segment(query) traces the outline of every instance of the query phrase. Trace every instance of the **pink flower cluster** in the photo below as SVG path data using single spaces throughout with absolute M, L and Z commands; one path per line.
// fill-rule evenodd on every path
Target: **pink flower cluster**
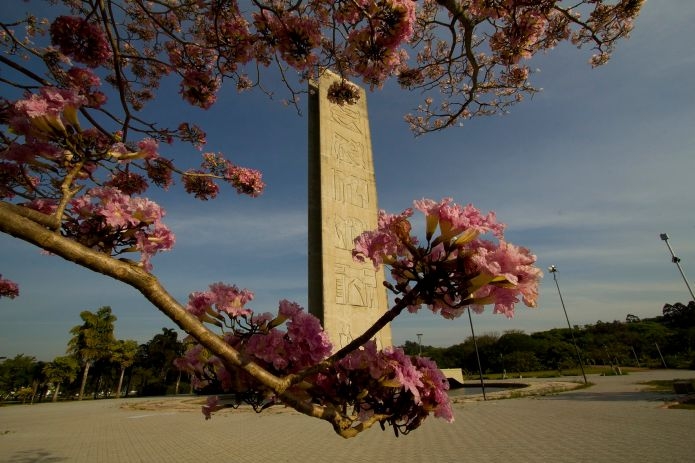
M 219 282 L 210 285 L 208 291 L 200 292 L 194 292 L 190 294 L 187 309 L 190 313 L 202 320 L 206 315 L 213 315 L 217 318 L 217 314 L 224 313 L 230 318 L 241 317 L 247 317 L 251 315 L 252 311 L 244 306 L 255 297 L 251 291 L 244 289 L 240 289 L 234 285 L 227 285 Z
M 305 311 L 297 304 L 284 300 L 280 302 L 278 315 L 274 317 L 269 313 L 255 315 L 246 305 L 254 296 L 247 290 L 241 290 L 235 286 L 216 283 L 206 292 L 195 292 L 190 295 L 187 310 L 202 321 L 220 327 L 224 332 L 222 336 L 224 341 L 269 371 L 279 375 L 294 373 L 318 363 L 327 358 L 331 352 L 332 346 L 318 319 Z M 176 361 L 176 366 L 194 375 L 194 387 L 201 389 L 212 384 L 223 390 L 236 394 L 240 402 L 262 395 L 255 380 L 242 370 L 228 368 L 215 356 L 211 356 L 200 344 L 192 344 L 183 356 Z
M 270 329 L 266 335 L 257 335 L 249 338 L 245 347 L 246 352 L 261 360 L 264 364 L 269 365 L 276 371 L 286 373 L 293 373 L 314 365 L 325 359 L 331 353 L 332 345 L 327 335 L 323 330 L 319 320 L 314 316 L 304 311 L 302 307 L 295 303 L 285 300 L 281 300 L 279 307 L 278 317 L 272 325 L 283 320 L 286 328 L 285 332 L 275 328 Z M 269 318 L 269 314 L 260 317 L 259 320 L 265 320 Z
M 372 86 L 381 86 L 385 79 L 392 75 L 407 62 L 407 54 L 399 47 L 413 35 L 414 26 L 416 18 L 415 9 L 415 3 L 409 0 L 389 0 L 385 1 L 362 0 L 360 1 L 343 3 L 335 17 L 339 21 L 356 25 L 363 21 L 367 23 L 362 27 L 356 27 L 348 34 L 344 60 L 349 63 L 353 72 L 360 76 Z
M 200 169 L 187 171 L 183 178 L 185 188 L 187 192 L 193 194 L 198 198 L 204 200 L 215 198 L 219 191 L 219 186 L 215 183 L 215 179 L 222 179 L 234 187 L 239 194 L 245 194 L 254 197 L 259 196 L 263 191 L 265 185 L 262 179 L 262 175 L 259 171 L 234 165 L 220 153 L 204 153 Z
M 19 290 L 18 285 L 10 280 L 2 278 L 2 275 L 0 275 L 0 297 L 7 297 L 13 299 L 19 296 Z
M 388 348 L 380 352 L 371 340 L 359 349 L 307 376 L 301 388 L 302 394 L 315 403 L 353 410 L 358 422 L 370 420 L 376 415 L 380 422 L 391 424 L 397 432 L 406 433 L 415 428 L 431 413 L 437 417 L 452 421 L 453 415 L 447 392 L 448 382 L 434 362 L 426 358 L 406 356 L 401 348 Z M 224 341 L 275 375 L 298 373 L 327 359 L 332 350 L 332 346 L 318 319 L 307 313 L 298 304 L 284 300 L 280 302 L 277 317 L 267 313 L 256 315 L 245 305 L 254 297 L 248 290 L 241 290 L 235 286 L 216 283 L 205 292 L 195 292 L 190 295 L 187 310 L 202 321 L 222 328 Z M 263 392 L 251 376 L 240 370 L 227 368 L 217 357 L 210 355 L 200 344 L 194 344 L 175 362 L 177 366 L 193 375 L 195 388 L 204 388 L 212 384 L 235 395 L 237 402 L 248 401 L 255 406 L 259 397 L 271 402 L 276 399 Z M 202 407 L 207 419 L 221 405 L 215 397 Z
M 206 109 L 210 108 L 214 104 L 216 100 L 217 93 L 221 86 L 222 82 L 220 78 L 213 75 L 211 72 L 198 70 L 189 70 L 184 73 L 180 92 L 184 99 L 191 104 Z
M 31 142 L 38 141 L 48 141 L 57 136 L 65 135 L 67 131 L 66 127 L 71 126 L 78 129 L 77 110 L 87 102 L 86 98 L 78 93 L 75 89 L 63 89 L 47 86 L 39 88 L 39 94 L 31 94 L 15 102 L 10 113 L 9 126 L 15 133 L 23 135 Z
M 262 180 L 262 174 L 258 170 L 237 166 L 230 163 L 226 173 L 225 178 L 237 191 L 240 194 L 245 194 L 254 197 L 260 196 L 266 184 Z
M 61 52 L 79 62 L 86 64 L 90 67 L 94 68 L 103 64 L 113 55 L 105 33 L 97 24 L 92 23 L 85 19 L 71 16 L 58 16 L 51 25 L 50 29 L 52 44 L 58 46 Z
M 100 107 L 108 100 L 105 94 L 97 89 L 101 86 L 101 80 L 89 69 L 73 67 L 67 71 L 67 77 L 71 87 L 78 91 L 79 94 L 85 97 L 86 101 L 85 106 L 96 108 Z
M 272 49 L 276 49 L 288 64 L 298 70 L 305 70 L 310 68 L 318 62 L 318 57 L 314 51 L 319 47 L 322 38 L 320 25 L 315 18 L 303 17 L 288 13 L 279 18 L 268 10 L 264 10 L 259 13 L 254 14 L 254 24 L 259 34 Z
M 332 403 L 337 406 L 347 405 L 353 407 L 359 421 L 369 420 L 375 415 L 389 416 L 384 421 L 393 426 L 396 432 L 406 433 L 418 427 L 430 413 L 449 422 L 453 421 L 453 413 L 447 391 L 449 387 L 448 382 L 434 362 L 424 357 L 411 357 L 405 354 L 402 349 L 389 347 L 382 351 L 377 351 L 375 342 L 371 341 L 359 349 L 354 351 L 332 366 L 330 370 L 319 375 L 316 382 L 318 390 L 316 397 L 319 401 Z
M 383 263 L 390 268 L 395 285 L 388 284 L 394 293 L 408 296 L 408 310 L 415 312 L 424 304 L 447 319 L 460 316 L 467 307 L 480 312 L 485 304 L 494 304 L 494 313 L 502 313 L 509 317 L 513 317 L 515 304 L 521 302 L 530 307 L 535 307 L 538 291 L 538 284 L 543 273 L 534 265 L 536 258 L 529 250 L 506 242 L 503 235 L 504 225 L 497 222 L 494 212 L 484 215 L 471 205 L 459 206 L 447 197 L 440 202 L 426 199 L 414 202 L 414 207 L 424 213 L 426 222 L 425 245 L 421 245 L 416 237 L 411 235 L 410 219 L 413 210 L 408 209 L 397 216 L 380 212 L 377 230 L 365 232 L 355 239 L 354 258 L 359 261 L 371 260 L 375 267 Z M 491 234 L 497 241 L 479 239 L 483 234 Z M 441 234 L 435 236 L 437 228 Z
M 132 197 L 113 187 L 99 187 L 90 189 L 85 195 L 72 200 L 67 212 L 69 217 L 63 224 L 63 230 L 66 235 L 87 246 L 112 255 L 128 252 L 141 252 L 141 263 L 145 269 L 151 270 L 152 266 L 150 260 L 156 253 L 170 250 L 175 242 L 174 234 L 161 222 L 165 212 L 161 207 L 146 198 Z

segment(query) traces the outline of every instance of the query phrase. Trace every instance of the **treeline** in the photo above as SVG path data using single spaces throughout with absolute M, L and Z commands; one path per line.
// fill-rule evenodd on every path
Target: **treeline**
M 616 368 L 624 366 L 663 368 L 695 369 L 695 302 L 691 301 L 686 305 L 679 303 L 664 305 L 661 317 L 642 319 L 629 314 L 624 321 L 603 322 L 599 321 L 592 325 L 576 326 L 572 330 L 583 361 L 586 365 L 606 365 Z M 476 337 L 482 368 L 486 374 L 499 373 L 515 373 L 544 370 L 560 371 L 578 368 L 578 360 L 570 329 L 563 328 L 529 334 L 516 330 L 506 331 L 501 335 L 487 333 Z M 404 347 L 408 354 L 415 355 L 422 351 L 422 355 L 433 358 L 441 368 L 461 368 L 466 372 L 478 372 L 478 366 L 473 338 L 469 337 L 463 343 L 444 348 L 420 345 L 413 341 L 407 341 Z
M 114 337 L 114 327 L 116 319 L 107 305 L 94 312 L 84 310 L 80 315 L 82 323 L 72 328 L 70 332 L 72 336 L 66 347 L 66 355 L 57 357 L 49 362 L 37 361 L 35 357 L 20 354 L 0 362 L 0 401 L 19 401 L 24 403 L 51 400 L 79 400 L 84 397 L 101 398 L 173 394 L 190 392 L 190 380 L 174 366 L 173 361 L 184 353 L 185 346 L 174 329 L 165 328 L 142 345 L 133 340 L 119 340 Z
M 117 340 L 113 335 L 116 318 L 109 307 L 102 307 L 95 312 L 83 311 L 80 315 L 82 323 L 72 328 L 65 356 L 60 356 L 47 363 L 22 354 L 0 362 L 0 401 L 30 402 L 47 400 L 139 396 L 192 393 L 189 378 L 175 367 L 173 361 L 182 355 L 186 346 L 173 329 L 165 328 L 144 344 L 131 340 Z M 578 364 L 573 335 L 585 365 L 631 366 L 653 368 L 674 368 L 695 369 L 695 300 L 686 305 L 679 303 L 664 305 L 661 317 L 643 319 L 629 314 L 624 321 L 601 322 L 580 327 L 557 329 L 529 334 L 516 330 L 505 331 L 502 335 L 488 333 L 476 337 L 482 368 L 486 374 L 505 373 L 511 374 L 542 370 L 562 371 L 577 368 Z M 421 354 L 436 361 L 440 368 L 460 368 L 469 373 L 478 372 L 474 340 L 470 337 L 463 343 L 444 348 L 420 345 L 412 340 L 403 345 L 407 354 L 414 355 Z

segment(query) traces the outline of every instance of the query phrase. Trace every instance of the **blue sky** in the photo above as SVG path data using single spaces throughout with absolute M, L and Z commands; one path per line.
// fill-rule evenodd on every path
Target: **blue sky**
M 657 316 L 665 302 L 686 302 L 690 295 L 659 234 L 667 232 L 686 273 L 695 275 L 695 219 L 692 207 L 695 135 L 695 55 L 693 51 L 695 7 L 690 0 L 648 1 L 630 39 L 620 44 L 609 64 L 593 71 L 587 63 L 591 53 L 565 45 L 535 60 L 533 83 L 544 90 L 506 115 L 477 119 L 460 128 L 413 138 L 401 117 L 418 103 L 418 97 L 391 86 L 367 96 L 380 207 L 393 212 L 409 207 L 413 199 L 452 197 L 458 202 L 496 211 L 500 220 L 508 224 L 507 239 L 536 253 L 540 268 L 557 265 L 560 286 L 571 322 L 578 325 L 624 319 L 629 312 L 643 318 Z M 307 118 L 257 93 L 239 95 L 227 88 L 214 108 L 206 112 L 177 104 L 178 97 L 168 97 L 147 109 L 161 121 L 195 119 L 208 131 L 208 151 L 221 151 L 237 163 L 262 170 L 268 186 L 263 196 L 252 200 L 228 190 L 217 201 L 199 202 L 174 189 L 168 194 L 151 194 L 167 209 L 167 223 L 178 236 L 175 250 L 154 259 L 154 272 L 179 300 L 217 280 L 252 289 L 257 297 L 250 306 L 258 311 L 276 311 L 278 300 L 288 298 L 306 306 L 307 190 Z M 116 337 L 145 342 L 164 327 L 175 326 L 131 288 L 52 257 L 14 238 L 0 235 L 0 274 L 20 284 L 20 298 L 0 301 L 0 357 L 25 353 L 46 361 L 64 353 L 71 327 L 79 323 L 79 312 L 109 305 L 117 317 Z M 545 273 L 537 309 L 518 307 L 514 320 L 487 312 L 474 318 L 476 334 L 517 330 L 531 332 L 567 326 L 552 275 Z M 394 343 L 399 344 L 423 334 L 423 344 L 449 346 L 470 336 L 467 317 L 449 322 L 424 310 L 416 315 L 405 314 L 393 324 Z M 187 147 L 177 147 L 164 155 L 188 156 L 197 163 L 196 151 Z

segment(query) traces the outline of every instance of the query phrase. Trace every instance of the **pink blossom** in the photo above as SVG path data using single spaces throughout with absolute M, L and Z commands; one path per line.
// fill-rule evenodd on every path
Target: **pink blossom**
M 201 319 L 209 309 L 211 309 L 214 302 L 214 297 L 212 293 L 206 291 L 204 292 L 192 292 L 189 296 L 189 300 L 186 308 L 188 312 Z
M 424 199 L 414 202 L 414 207 L 424 213 L 426 216 L 428 226 L 427 231 L 428 236 L 432 236 L 437 224 L 439 226 L 443 240 L 447 240 L 468 230 L 472 230 L 478 234 L 489 232 L 493 233 L 497 238 L 502 237 L 505 225 L 497 222 L 494 212 L 490 212 L 485 216 L 476 208 L 470 204 L 466 206 L 461 206 L 453 202 L 453 198 L 444 198 L 438 203 L 429 199 Z
M 147 159 L 155 159 L 159 156 L 157 151 L 158 149 L 158 142 L 151 138 L 146 138 L 136 143 L 139 149 L 138 153 L 140 157 Z
M 113 175 L 111 179 L 104 184 L 106 187 L 114 187 L 118 189 L 122 192 L 127 195 L 140 194 L 147 190 L 148 186 L 149 186 L 145 178 L 138 174 L 127 171 L 118 170 Z
M 181 139 L 181 140 L 190 142 L 200 150 L 206 143 L 206 133 L 199 126 L 195 125 L 191 125 L 188 123 L 181 123 L 178 127 L 178 135 Z
M 287 344 L 284 338 L 284 334 L 278 330 L 272 330 L 267 333 L 254 335 L 248 341 L 246 347 L 246 351 L 251 354 L 256 358 L 272 366 L 276 371 L 285 372 L 289 364 Z
M 170 160 L 163 158 L 156 158 L 151 160 L 149 159 L 146 160 L 146 166 L 147 175 L 154 184 L 166 190 L 173 182 L 172 176 L 173 164 Z
M 279 309 L 278 314 L 286 318 L 291 318 L 293 317 L 302 310 L 303 310 L 301 306 L 295 302 L 290 301 L 286 300 L 281 300 L 279 304 Z
M 185 100 L 191 104 L 206 109 L 210 108 L 216 101 L 216 95 L 221 85 L 221 78 L 213 76 L 210 72 L 199 70 L 189 70 L 184 73 L 180 92 Z
M 50 31 L 52 44 L 58 46 L 61 52 L 66 55 L 93 68 L 100 66 L 107 60 L 111 58 L 112 54 L 108 41 L 104 32 L 98 25 L 81 18 L 68 16 L 60 16 L 51 24 Z
M 299 70 L 309 69 L 318 62 L 318 57 L 313 51 L 320 46 L 321 39 L 321 26 L 314 18 L 302 17 L 290 14 L 286 14 L 279 18 L 265 9 L 261 13 L 254 14 L 254 23 L 256 28 L 266 41 L 279 51 L 283 59 L 291 66 Z
M 244 306 L 254 298 L 254 294 L 250 291 L 246 289 L 240 289 L 234 285 L 227 285 L 219 282 L 210 285 L 210 292 L 215 305 L 218 311 L 227 313 L 231 317 L 246 316 L 251 315 L 252 311 Z
M 3 279 L 0 273 L 0 297 L 6 297 L 12 299 L 19 296 L 19 289 L 17 284 L 7 279 Z
M 31 163 L 35 162 L 37 157 L 52 160 L 59 160 L 63 154 L 63 150 L 53 144 L 35 141 L 22 144 L 15 143 L 11 143 L 4 152 L 0 153 L 0 157 L 12 161 L 22 164 Z
M 239 194 L 246 194 L 252 197 L 256 197 L 261 194 L 265 186 L 264 182 L 262 180 L 262 175 L 260 171 L 253 169 L 235 166 L 228 162 L 228 166 L 225 177 L 235 188 Z
M 426 246 L 419 245 L 416 238 L 410 235 L 411 227 L 409 218 L 413 212 L 408 209 L 399 216 L 393 216 L 381 211 L 377 230 L 364 232 L 355 240 L 354 259 L 358 261 L 371 260 L 376 267 L 382 263 L 390 267 L 396 285 L 386 284 L 396 294 L 407 297 L 407 307 L 410 312 L 417 312 L 422 305 L 448 319 L 458 318 L 468 307 L 480 312 L 485 304 L 494 304 L 494 313 L 502 313 L 509 317 L 513 316 L 515 304 L 521 302 L 530 307 L 535 306 L 541 272 L 534 264 L 536 259 L 527 249 L 512 245 L 503 239 L 504 224 L 498 222 L 493 212 L 484 215 L 471 205 L 463 207 L 446 198 L 439 202 L 426 199 L 415 201 L 414 206 L 426 215 Z M 491 233 L 499 242 L 476 239 L 479 234 Z M 441 234 L 434 236 L 438 228 Z
M 420 390 L 420 396 L 424 408 L 429 411 L 433 410 L 435 417 L 444 419 L 451 423 L 454 419 L 450 400 L 447 393 L 449 386 L 448 381 L 442 372 L 437 366 L 435 362 L 428 358 L 419 356 L 412 359 L 415 366 L 421 373 L 420 379 L 423 384 Z
M 399 348 L 389 348 L 383 351 L 377 351 L 375 341 L 370 341 L 335 364 L 331 372 L 317 376 L 316 384 L 331 400 L 351 405 L 358 411 L 358 419 L 365 420 L 378 413 L 390 415 L 384 420 L 398 430 L 406 433 L 418 427 L 430 413 L 449 421 L 453 420 L 450 401 L 447 394 L 448 382 L 432 361 L 425 358 L 409 357 Z
M 514 304 L 519 302 L 519 295 L 525 305 L 535 308 L 538 296 L 538 285 L 543 274 L 534 264 L 537 258 L 529 250 L 503 241 L 497 247 L 493 243 L 481 241 L 472 259 L 479 271 L 505 279 L 499 284 L 489 284 L 474 293 L 476 299 L 486 300 L 493 298 L 495 302 L 494 313 L 501 313 L 509 318 L 513 317 L 514 309 Z M 474 304 L 478 309 L 483 308 L 478 304 Z
M 188 170 L 183 177 L 185 191 L 192 194 L 197 198 L 203 200 L 211 199 L 216 197 L 219 191 L 219 186 L 208 176 L 202 170 Z
M 84 96 L 86 100 L 85 105 L 92 108 L 99 108 L 106 102 L 107 98 L 105 94 L 97 89 L 102 84 L 98 76 L 97 76 L 89 69 L 77 67 L 72 67 L 67 71 L 67 75 L 71 87 L 76 88 L 80 95 Z
M 127 196 L 115 187 L 106 186 L 91 189 L 84 195 L 73 199 L 68 207 L 69 219 L 65 221 L 63 227 L 66 235 L 100 251 L 108 253 L 141 252 L 141 263 L 146 270 L 151 270 L 151 258 L 158 252 L 170 250 L 176 241 L 174 235 L 162 222 L 165 212 L 159 205 L 145 198 Z
M 400 255 L 407 255 L 409 251 L 408 247 L 417 244 L 417 240 L 410 236 L 411 225 L 407 218 L 412 217 L 412 210 L 408 209 L 397 215 L 388 214 L 384 211 L 379 212 L 377 230 L 364 232 L 354 240 L 355 248 L 353 252 L 353 258 L 358 261 L 364 262 L 366 258 L 370 259 L 376 268 L 384 262 L 390 263 Z
M 247 352 L 267 363 L 272 365 L 274 369 L 283 372 L 295 372 L 324 360 L 332 352 L 332 346 L 318 319 L 305 311 L 302 307 L 293 302 L 284 300 L 280 302 L 279 315 L 282 319 L 286 319 L 286 332 L 284 333 L 279 329 L 274 328 L 267 333 L 260 333 L 253 336 L 247 341 Z
M 76 89 L 60 89 L 56 87 L 47 86 L 39 88 L 39 94 L 31 94 L 27 98 L 19 100 L 13 105 L 14 113 L 10 119 L 10 127 L 18 133 L 43 138 L 54 131 L 65 132 L 65 122 L 71 125 L 78 126 L 76 111 L 86 103 L 86 99 L 77 93 Z
M 137 249 L 141 254 L 141 263 L 144 269 L 148 271 L 152 271 L 151 259 L 157 252 L 168 251 L 172 249 L 175 243 L 175 236 L 165 225 L 157 221 L 152 229 L 146 231 L 141 229 L 136 234 Z
M 360 97 L 359 87 L 346 80 L 342 80 L 339 82 L 335 82 L 330 85 L 327 91 L 327 98 L 330 102 L 341 106 L 346 104 L 351 105 L 356 103 L 359 101 Z
M 396 380 L 402 385 L 404 389 L 412 394 L 414 403 L 418 405 L 421 404 L 420 390 L 423 386 L 421 379 L 421 374 L 415 367 L 411 361 L 410 357 L 405 354 L 403 350 L 399 348 L 387 347 L 383 352 L 383 356 L 389 365 L 395 380 Z

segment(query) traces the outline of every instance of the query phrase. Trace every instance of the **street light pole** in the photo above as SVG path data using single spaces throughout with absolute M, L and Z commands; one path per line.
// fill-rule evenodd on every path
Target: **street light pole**
M 680 258 L 676 257 L 673 250 L 670 245 L 668 241 L 669 237 L 667 233 L 661 233 L 660 237 L 666 244 L 672 257 L 672 262 L 675 263 L 684 281 L 693 301 L 695 301 L 695 297 L 686 277 L 680 264 Z
M 484 400 L 487 400 L 484 380 L 483 376 L 482 365 L 480 359 L 478 347 L 473 326 L 471 314 L 471 309 L 469 306 L 467 309 L 471 330 L 477 360 L 479 372 L 480 382 Z
M 423 333 L 417 333 L 418 342 L 419 348 L 419 354 L 421 357 L 422 353 L 422 339 Z
M 577 356 L 584 381 L 585 385 L 588 383 L 584 369 L 582 359 L 574 335 L 572 327 L 570 323 L 560 289 L 558 281 L 556 276 L 557 270 L 556 265 L 551 265 L 548 269 L 549 272 L 553 274 L 553 276 L 558 292 L 563 310 L 565 315 Z

